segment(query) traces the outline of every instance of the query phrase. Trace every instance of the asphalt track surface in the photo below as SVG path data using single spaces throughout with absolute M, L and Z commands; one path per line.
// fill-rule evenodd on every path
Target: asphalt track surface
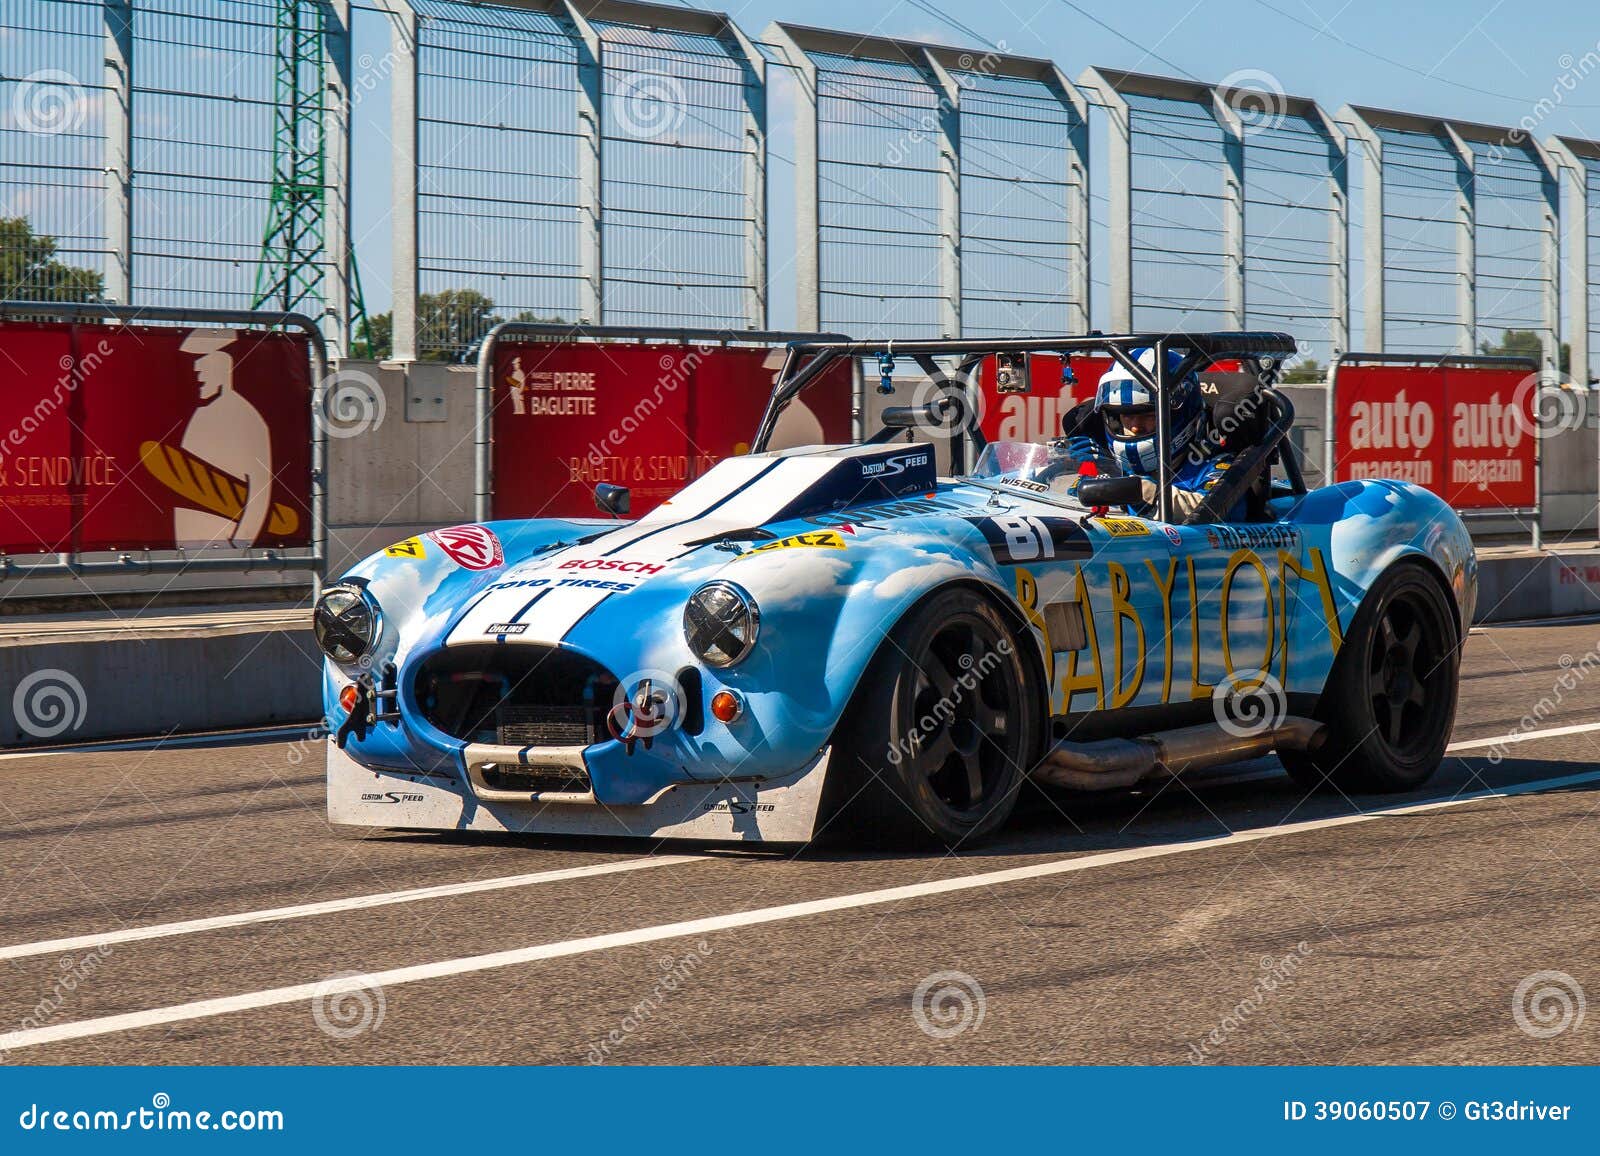
M 997 842 L 960 855 L 805 853 L 339 830 L 324 822 L 320 745 L 283 737 L 0 755 L 0 1041 L 8 1063 L 1065 1063 L 1600 1063 L 1600 1010 L 1585 1007 L 1600 983 L 1600 622 L 1475 630 L 1467 649 L 1454 752 L 1424 790 L 1402 797 L 1305 796 L 1270 760 L 1141 793 L 1032 800 Z

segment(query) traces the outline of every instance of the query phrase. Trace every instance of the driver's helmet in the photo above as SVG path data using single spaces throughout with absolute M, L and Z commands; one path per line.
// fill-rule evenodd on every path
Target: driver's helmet
M 1125 473 L 1153 476 L 1158 470 L 1155 394 L 1119 363 L 1115 363 L 1102 376 L 1097 387 L 1094 406 L 1101 417 L 1111 452 Z M 1169 452 L 1173 461 L 1200 435 L 1204 422 L 1204 404 L 1200 394 L 1198 374 L 1192 371 L 1169 386 Z M 1132 350 L 1132 357 L 1145 369 L 1154 370 L 1156 352 L 1147 346 Z M 1168 374 L 1176 373 L 1184 357 L 1173 351 L 1166 352 Z

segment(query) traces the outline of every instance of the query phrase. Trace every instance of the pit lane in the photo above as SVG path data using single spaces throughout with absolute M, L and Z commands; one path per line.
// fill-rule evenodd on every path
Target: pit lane
M 1600 622 L 1478 629 L 1469 640 L 1453 755 L 1425 791 L 1406 797 L 1306 797 L 1268 761 L 1137 794 L 1033 800 L 998 842 L 960 856 L 854 855 L 336 830 L 323 822 L 320 746 L 293 733 L 0 756 L 0 970 L 0 1036 L 12 1032 L 9 1063 L 898 1062 L 1263 1062 L 1597 1062 L 1600 1026 L 1585 1020 L 1547 1037 L 1520 1027 L 1513 996 L 1526 977 L 1554 970 L 1600 992 L 1600 931 L 1595 930 L 1600 696 L 1583 681 L 1600 674 Z M 334 976 L 396 972 L 379 986 Z M 1354 822 L 1339 820 L 1376 807 L 1388 813 Z M 40 1042 L 53 1029 L 88 1033 Z M 461 964 L 505 952 L 492 967 Z M 1459 801 L 1490 789 L 1521 793 Z

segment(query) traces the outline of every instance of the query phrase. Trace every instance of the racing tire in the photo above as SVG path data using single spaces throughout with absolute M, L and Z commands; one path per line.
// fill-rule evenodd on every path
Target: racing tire
M 1441 582 L 1419 564 L 1401 562 L 1387 570 L 1370 589 L 1343 642 L 1316 710 L 1317 719 L 1328 726 L 1326 743 L 1316 752 L 1279 752 L 1286 770 L 1300 785 L 1315 789 L 1331 786 L 1345 792 L 1399 792 L 1414 789 L 1431 777 L 1443 760 L 1457 708 L 1461 644 L 1455 609 Z
M 1000 829 L 1010 815 L 1035 754 L 1043 712 L 1027 679 L 1023 648 L 1000 609 L 970 588 L 952 588 L 927 597 L 900 620 L 875 654 L 834 734 L 822 815 L 821 834 L 859 844 L 953 848 L 971 846 Z

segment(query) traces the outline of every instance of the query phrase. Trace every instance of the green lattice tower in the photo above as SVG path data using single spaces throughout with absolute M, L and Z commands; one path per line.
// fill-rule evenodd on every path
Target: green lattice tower
M 319 0 L 278 0 L 276 7 L 275 96 L 273 119 L 273 182 L 252 307 L 304 312 L 308 303 L 314 316 L 323 309 L 326 268 L 325 216 L 328 191 L 325 136 L 326 52 L 325 8 Z M 366 330 L 366 318 L 352 254 L 350 298 L 351 332 Z

